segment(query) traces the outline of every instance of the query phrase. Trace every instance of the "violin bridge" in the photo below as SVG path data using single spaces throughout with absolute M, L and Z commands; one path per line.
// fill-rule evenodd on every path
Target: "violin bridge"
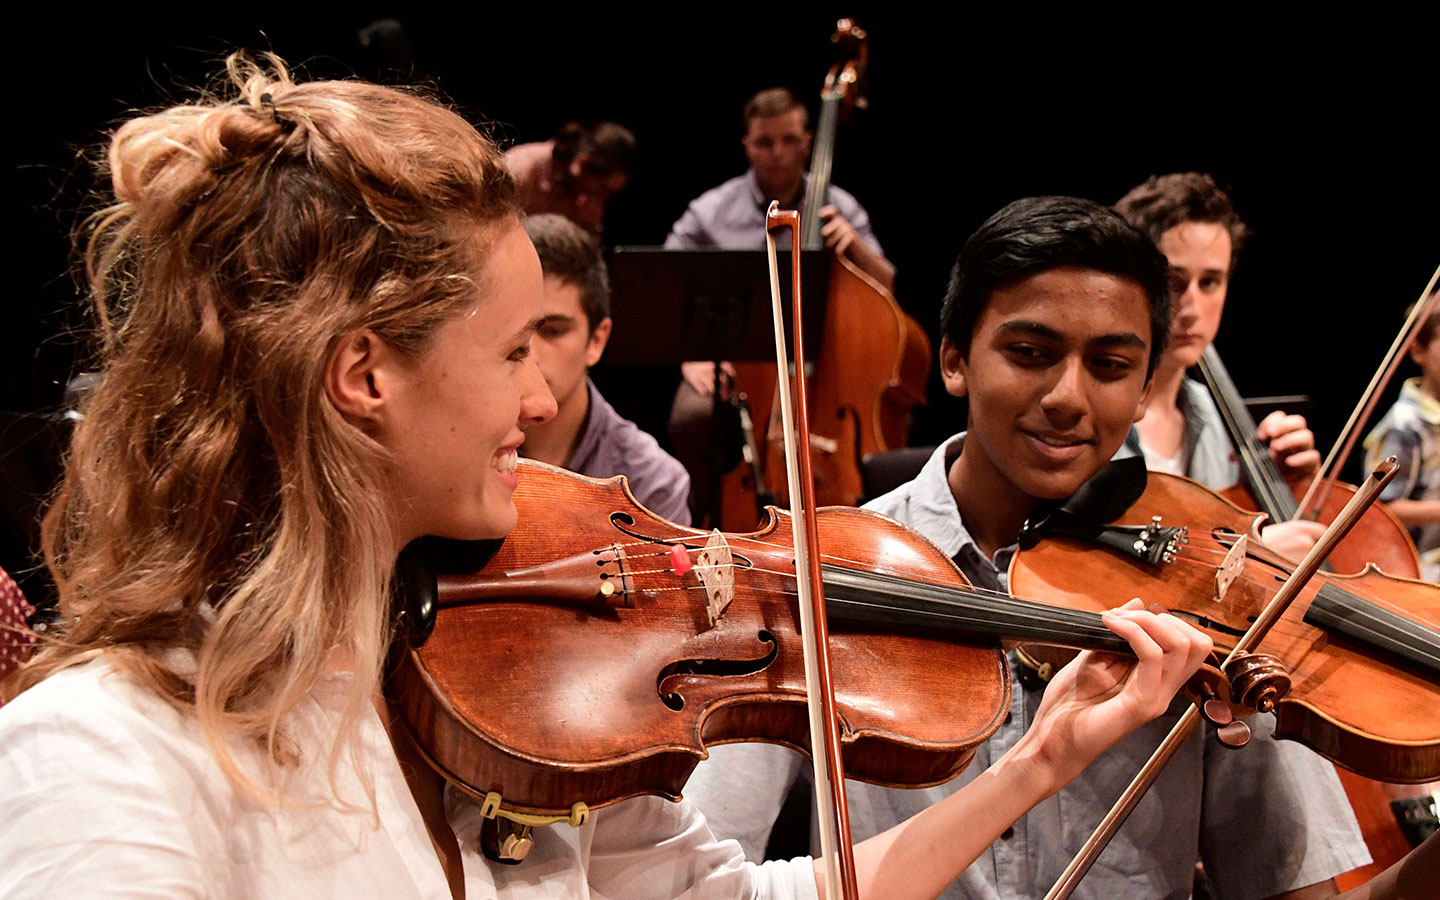
M 1223 600 L 1233 582 L 1242 570 L 1248 551 L 1248 535 L 1241 535 L 1232 546 L 1216 572 L 1214 601 L 1219 602 Z
M 706 605 L 710 627 L 715 627 L 734 598 L 735 586 L 734 563 L 732 552 L 723 534 L 717 529 L 712 532 L 703 548 L 697 553 L 694 569 L 705 591 Z

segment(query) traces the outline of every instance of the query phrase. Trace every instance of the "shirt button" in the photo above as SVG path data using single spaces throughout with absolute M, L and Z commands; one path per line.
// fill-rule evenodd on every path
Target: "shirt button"
M 1001 839 L 1006 840 L 1011 839 L 1014 835 L 1014 827 L 1009 827 L 1000 835 Z
M 1013 712 L 1007 712 L 1003 724 L 1008 725 L 1012 720 L 1013 716 Z

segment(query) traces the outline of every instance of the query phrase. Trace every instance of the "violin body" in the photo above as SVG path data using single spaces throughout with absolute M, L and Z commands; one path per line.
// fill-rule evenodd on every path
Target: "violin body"
M 1368 605 L 1396 614 L 1433 644 L 1440 617 L 1440 586 L 1383 574 L 1370 567 L 1358 575 L 1315 576 L 1261 645 L 1258 652 L 1276 656 L 1287 666 L 1292 686 L 1276 707 L 1276 736 L 1300 741 L 1334 762 L 1364 776 L 1387 781 L 1411 783 L 1440 778 L 1440 681 L 1435 672 L 1306 620 L 1319 595 L 1354 599 L 1356 608 Z M 1217 565 L 1240 535 L 1254 535 L 1258 517 L 1186 478 L 1151 472 L 1144 495 L 1116 524 L 1143 525 L 1159 515 L 1165 525 L 1187 525 L 1192 541 L 1178 559 L 1157 569 L 1114 552 L 1097 553 L 1095 545 L 1066 538 L 1048 538 L 1014 555 L 1009 582 L 1011 593 L 1074 608 L 1102 609 L 1104 601 L 1089 595 L 1091 585 L 1105 584 L 1107 598 L 1141 597 L 1164 607 L 1210 633 L 1219 651 L 1231 649 L 1290 572 L 1289 561 L 1253 544 L 1238 576 L 1217 600 Z
M 1335 572 L 1360 573 L 1370 564 L 1388 574 L 1406 578 L 1420 578 L 1418 551 L 1407 529 L 1383 503 L 1376 503 L 1364 512 L 1360 519 L 1326 560 Z M 1354 486 L 1337 481 L 1314 520 L 1327 525 L 1335 519 L 1357 490 Z M 1236 484 L 1218 493 L 1240 508 L 1249 509 L 1260 508 L 1255 498 L 1244 484 Z M 1297 498 L 1304 492 L 1296 491 Z
M 439 609 L 433 633 L 421 647 L 400 652 L 386 690 L 429 759 L 449 780 L 476 795 L 500 792 L 505 810 L 540 815 L 568 815 L 577 801 L 594 808 L 646 793 L 676 798 L 709 744 L 760 739 L 810 751 L 788 515 L 772 509 L 759 531 L 730 539 L 738 563 L 733 599 L 713 626 L 697 570 L 675 575 L 667 554 L 673 541 L 702 546 L 710 535 L 660 519 L 635 503 L 622 478 L 599 481 L 522 459 L 516 499 L 520 523 L 473 581 L 487 582 L 576 553 L 595 572 L 592 550 L 622 545 L 628 606 L 498 599 Z M 880 633 L 831 620 L 829 641 L 846 776 L 893 786 L 924 786 L 944 782 L 961 771 L 1007 713 L 1010 695 L 1008 664 L 995 639 L 968 644 L 911 634 Z M 962 578 L 952 562 L 924 539 L 883 516 L 854 509 L 825 509 L 819 513 L 820 538 L 827 554 L 879 571 L 950 584 Z M 449 583 L 442 576 L 442 605 Z

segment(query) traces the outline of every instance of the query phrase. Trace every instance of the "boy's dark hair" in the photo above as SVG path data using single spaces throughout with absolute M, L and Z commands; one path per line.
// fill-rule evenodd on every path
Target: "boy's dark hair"
M 785 114 L 794 109 L 800 109 L 802 113 L 802 129 L 809 130 L 809 116 L 808 111 L 791 90 L 783 87 L 776 87 L 758 92 L 747 101 L 743 111 L 743 120 L 744 130 L 747 134 L 751 121 L 758 118 L 771 118 Z
M 1231 240 L 1231 265 L 1232 269 L 1239 250 L 1251 232 L 1235 210 L 1230 198 L 1209 175 L 1195 172 L 1184 172 L 1151 177 L 1121 198 L 1115 208 L 1128 222 L 1148 234 L 1157 245 L 1166 231 L 1186 222 L 1212 223 L 1222 225 L 1229 233 Z
M 1167 261 L 1150 238 L 1130 225 L 1113 210 L 1091 200 L 1053 196 L 1022 199 L 1011 203 L 987 219 L 964 244 L 955 264 L 941 314 L 941 331 L 967 358 L 974 328 L 995 291 L 1029 276 L 1066 266 L 1096 270 L 1134 282 L 1142 288 L 1150 301 L 1151 345 L 1146 378 L 1153 374 L 1169 339 L 1170 304 Z
M 526 217 L 521 224 L 535 246 L 545 276 L 557 278 L 578 288 L 581 306 L 587 318 L 588 329 L 592 331 L 604 319 L 610 316 L 610 289 L 607 270 L 599 244 L 589 233 L 565 217 L 554 214 L 542 214 Z

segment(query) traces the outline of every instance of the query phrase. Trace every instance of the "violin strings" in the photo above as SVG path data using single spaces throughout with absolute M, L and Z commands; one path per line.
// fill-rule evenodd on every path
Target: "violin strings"
M 1203 534 L 1190 540 L 1172 559 L 1218 571 L 1223 567 L 1207 560 L 1194 558 L 1194 554 L 1228 555 L 1234 544 Z M 1406 615 L 1407 611 L 1402 607 L 1355 585 L 1342 585 L 1347 593 L 1397 614 Z M 700 554 L 706 547 L 692 547 L 682 542 L 697 539 L 700 535 L 677 536 L 676 543 L 666 543 L 665 539 L 640 540 L 614 545 L 618 547 L 655 546 L 659 544 L 669 547 L 680 545 L 689 553 Z M 788 545 L 768 542 L 757 538 L 737 538 L 730 535 L 727 539 L 730 544 L 759 548 L 767 552 L 794 552 Z M 974 596 L 996 599 L 1017 599 L 1029 602 L 1042 602 L 1026 598 L 1016 597 L 1005 591 L 971 585 L 965 590 Z M 1250 575 L 1247 567 L 1237 576 L 1236 581 L 1259 587 L 1263 593 L 1272 594 L 1279 587 L 1271 587 L 1269 578 Z M 831 554 L 821 553 L 822 561 L 865 568 L 868 564 L 864 561 Z M 773 570 L 751 565 L 750 571 L 789 578 L 796 577 L 793 571 Z M 679 587 L 651 589 L 657 591 L 704 590 L 703 584 Z M 630 558 L 647 558 L 669 556 L 669 549 L 650 553 L 635 554 Z M 629 573 L 633 575 L 672 574 L 670 569 L 655 569 Z M 693 569 L 724 568 L 720 564 L 708 566 L 693 565 Z M 796 596 L 799 592 L 781 591 L 784 596 Z M 920 578 L 930 584 L 941 584 L 930 579 Z M 1215 549 L 1196 544 L 1213 544 Z

